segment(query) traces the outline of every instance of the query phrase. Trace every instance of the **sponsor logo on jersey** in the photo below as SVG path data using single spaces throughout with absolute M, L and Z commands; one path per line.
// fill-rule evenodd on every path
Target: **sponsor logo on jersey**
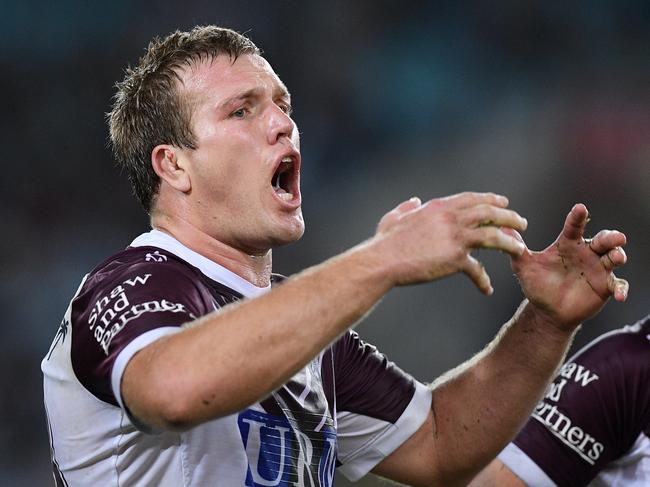
M 113 288 L 110 292 L 103 295 L 96 301 L 90 313 L 88 321 L 89 328 L 107 356 L 111 340 L 130 322 L 146 313 L 166 312 L 187 314 L 192 320 L 197 318 L 182 304 L 162 299 L 132 304 L 128 297 L 128 290 L 138 286 L 145 286 L 152 274 L 144 274 L 127 280 Z
M 557 403 L 561 398 L 563 392 L 568 384 L 583 388 L 595 381 L 599 380 L 599 376 L 582 365 L 571 362 L 562 366 L 557 377 L 547 390 L 544 398 L 537 406 L 531 417 L 543 424 L 549 431 L 575 452 L 585 461 L 592 465 L 597 461 L 604 449 L 604 445 L 577 425 L 573 425 L 570 418 L 558 410 L 557 406 L 550 403 Z
M 147 253 L 145 256 L 145 261 L 150 262 L 152 262 L 151 261 L 160 263 L 161 262 L 165 262 L 169 259 L 166 255 L 162 254 L 157 250 L 151 253 Z
M 336 434 L 334 428 L 326 427 L 320 431 L 320 440 L 315 444 L 312 431 L 308 434 L 292 427 L 287 418 L 270 415 L 263 412 L 249 409 L 239 414 L 238 425 L 248 460 L 248 465 L 245 483 L 246 487 L 332 487 L 336 457 Z
M 60 324 L 56 335 L 47 357 L 47 360 L 50 360 L 51 356 L 59 342 L 64 342 L 67 335 L 68 329 L 70 324 L 66 316 Z
M 592 465 L 598 460 L 604 449 L 604 445 L 580 427 L 573 424 L 570 418 L 558 410 L 557 406 L 542 401 L 537 406 L 532 415 L 533 418 L 541 423 L 556 437 L 580 456 L 583 460 Z
M 545 394 L 545 399 L 554 402 L 558 402 L 566 385 L 571 381 L 579 386 L 584 387 L 599 379 L 598 375 L 592 372 L 587 368 L 581 365 L 572 362 L 563 365 L 558 376 L 553 383 L 551 383 Z

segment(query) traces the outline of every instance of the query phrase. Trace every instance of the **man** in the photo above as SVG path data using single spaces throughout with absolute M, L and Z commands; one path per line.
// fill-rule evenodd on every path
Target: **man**
M 523 430 L 475 480 L 471 486 L 533 487 L 560 486 L 645 486 L 650 485 L 650 324 L 650 314 L 637 323 L 602 335 L 581 350 L 563 366 Z
M 304 229 L 301 210 L 299 142 L 288 91 L 251 41 L 225 28 L 201 27 L 153 41 L 144 57 L 119 86 L 109 121 L 115 153 L 128 171 L 136 194 L 150 215 L 153 231 L 137 237 L 127 249 L 107 259 L 85 277 L 43 362 L 46 411 L 50 428 L 55 477 L 60 485 L 109 485 L 330 486 L 336 466 L 352 480 L 371 472 L 414 485 L 467 483 L 513 437 L 543 392 L 580 322 L 598 311 L 612 294 L 619 302 L 626 298 L 628 283 L 615 277 L 612 270 L 626 261 L 623 233 L 603 230 L 588 242 L 582 238 L 588 212 L 583 204 L 573 207 L 556 242 L 544 252 L 529 252 L 519 236 L 527 221 L 507 207 L 507 199 L 496 194 L 466 193 L 423 203 L 413 197 L 382 217 L 375 235 L 352 249 L 283 282 L 271 273 L 271 248 L 300 239 Z M 435 280 L 462 271 L 487 295 L 492 292 L 488 274 L 470 252 L 477 248 L 493 248 L 509 253 L 527 298 L 495 340 L 470 362 L 429 388 L 415 381 L 349 330 L 393 287 Z

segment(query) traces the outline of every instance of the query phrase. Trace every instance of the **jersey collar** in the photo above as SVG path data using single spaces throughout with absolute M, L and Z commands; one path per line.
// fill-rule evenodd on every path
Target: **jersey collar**
M 247 297 L 253 297 L 271 290 L 271 286 L 259 287 L 254 285 L 240 276 L 187 247 L 170 235 L 161 231 L 154 229 L 135 238 L 129 246 L 134 247 L 153 246 L 171 253 L 184 260 L 198 269 L 209 278 L 222 284 Z

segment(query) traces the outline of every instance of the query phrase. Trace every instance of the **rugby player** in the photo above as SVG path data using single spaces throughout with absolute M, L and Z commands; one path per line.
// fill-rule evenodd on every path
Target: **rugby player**
M 112 146 L 154 228 L 94 268 L 81 282 L 42 365 L 46 411 L 50 430 L 54 473 L 57 485 L 183 486 L 331 486 L 335 468 L 353 480 L 371 472 L 412 485 L 465 484 L 511 440 L 541 396 L 581 322 L 599 311 L 611 295 L 623 302 L 629 286 L 612 271 L 625 262 L 625 234 L 602 230 L 589 242 L 583 238 L 588 209 L 579 203 L 569 212 L 559 237 L 543 252 L 531 252 L 520 237 L 527 221 L 509 208 L 506 197 L 490 193 L 465 193 L 423 202 L 414 197 L 383 216 L 374 236 L 344 253 L 288 279 L 272 274 L 272 248 L 298 240 L 305 230 L 301 211 L 299 134 L 291 115 L 291 98 L 287 89 L 250 39 L 229 30 L 208 25 L 154 40 L 137 66 L 120 82 L 109 119 Z M 472 360 L 430 386 L 419 383 L 350 331 L 392 287 L 431 281 L 462 271 L 484 294 L 493 292 L 487 272 L 470 253 L 480 247 L 508 252 L 526 298 L 492 343 Z

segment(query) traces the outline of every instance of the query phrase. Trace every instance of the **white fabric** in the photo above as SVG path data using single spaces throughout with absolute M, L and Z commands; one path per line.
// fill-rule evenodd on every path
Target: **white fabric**
M 506 447 L 497 457 L 503 463 L 528 486 L 533 487 L 557 487 L 555 483 L 547 476 L 545 472 L 518 447 L 514 443 L 510 443 Z
M 587 487 L 645 487 L 650 485 L 650 439 L 642 432 L 632 447 L 624 456 L 610 463 L 589 483 Z M 512 442 L 497 456 L 503 463 L 529 487 L 556 487 L 556 485 L 533 460 Z
M 650 485 L 650 439 L 643 433 L 641 433 L 629 451 L 622 457 L 608 464 L 589 485 L 591 487 L 642 487 Z
M 343 472 L 351 478 L 357 478 L 372 468 L 419 428 L 429 411 L 431 395 L 423 385 L 418 385 L 414 398 L 394 426 L 365 416 L 344 415 L 334 422 L 340 421 L 341 437 L 337 440 L 327 440 L 322 444 L 333 448 L 323 454 L 321 479 L 302 478 L 302 468 L 290 483 L 262 477 L 257 468 L 251 473 L 253 461 L 264 446 L 263 434 L 288 439 L 292 429 L 272 422 L 261 406 L 256 404 L 241 412 L 202 424 L 183 433 L 165 431 L 158 434 L 149 434 L 136 427 L 123 407 L 120 391 L 120 384 L 125 367 L 136 352 L 161 337 L 179 330 L 173 327 L 165 327 L 144 333 L 128 345 L 117 357 L 111 373 L 111 387 L 121 407 L 117 407 L 97 398 L 84 387 L 76 376 L 71 361 L 72 326 L 68 326 L 68 336 L 54 346 L 42 362 L 45 403 L 54 461 L 64 475 L 65 484 L 70 486 L 105 485 L 125 487 L 134 486 L 181 487 L 212 486 L 237 487 L 245 484 L 247 474 L 252 476 L 258 486 L 311 485 L 315 479 L 317 485 L 330 486 L 337 446 L 345 452 L 347 463 Z M 207 276 L 249 297 L 253 297 L 270 289 L 253 286 L 231 272 L 190 250 L 168 235 L 154 230 L 135 239 L 132 246 L 154 246 L 176 255 L 198 268 Z M 320 367 L 321 356 L 306 367 Z M 308 442 L 307 455 L 316 454 Z M 297 376 L 310 376 L 309 370 L 303 370 Z M 65 316 L 70 321 L 71 307 Z
M 221 283 L 245 296 L 250 297 L 259 295 L 270 290 L 272 286 L 260 287 L 256 286 L 229 270 L 187 247 L 170 235 L 158 230 L 153 230 L 139 236 L 131 242 L 131 247 L 153 246 L 167 251 L 179 257 L 198 269 L 205 275 L 211 279 Z
M 113 393 L 120 406 L 124 409 L 124 405 L 121 394 L 121 379 L 127 364 L 136 353 L 157 340 L 165 336 L 181 331 L 181 327 L 161 327 L 142 334 L 135 339 L 126 347 L 120 352 L 115 361 L 111 375 L 111 384 Z
M 420 383 L 416 383 L 416 389 L 413 398 L 400 418 L 393 424 L 363 415 L 344 411 L 337 412 L 337 436 L 339 460 L 343 465 L 338 470 L 350 480 L 355 481 L 364 476 L 382 460 L 389 455 L 415 433 L 425 421 L 431 409 L 432 395 L 430 389 Z

